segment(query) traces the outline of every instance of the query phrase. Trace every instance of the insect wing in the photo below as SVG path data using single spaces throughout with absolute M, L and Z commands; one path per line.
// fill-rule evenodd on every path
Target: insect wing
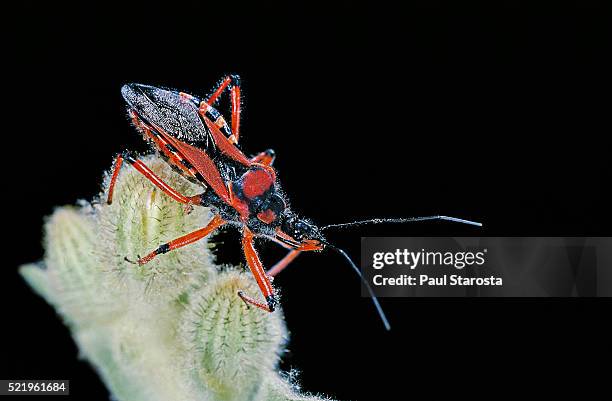
M 182 95 L 178 92 L 140 84 L 127 84 L 122 87 L 122 94 L 129 107 L 134 110 L 141 119 L 150 124 L 160 128 L 177 139 L 202 148 L 213 158 L 217 152 L 215 143 L 207 127 L 203 124 L 198 112 L 199 101 L 196 97 Z

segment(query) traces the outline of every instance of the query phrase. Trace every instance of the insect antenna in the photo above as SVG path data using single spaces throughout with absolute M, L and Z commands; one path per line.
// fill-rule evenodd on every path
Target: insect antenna
M 343 228 L 371 224 L 396 223 L 405 223 L 422 221 L 433 220 L 442 220 L 477 226 L 482 226 L 482 223 L 472 221 L 448 216 L 437 215 L 435 216 L 415 217 L 407 218 L 377 218 L 357 221 L 344 223 L 326 225 L 321 228 L 322 231 L 331 228 Z
M 326 247 L 335 251 L 341 255 L 347 260 L 349 264 L 359 277 L 362 282 L 367 289 L 371 298 L 380 317 L 385 327 L 385 329 L 389 331 L 391 328 L 387 318 L 373 291 L 368 283 L 363 276 L 359 268 L 355 264 L 345 251 L 337 247 L 332 245 L 325 241 L 324 243 Z

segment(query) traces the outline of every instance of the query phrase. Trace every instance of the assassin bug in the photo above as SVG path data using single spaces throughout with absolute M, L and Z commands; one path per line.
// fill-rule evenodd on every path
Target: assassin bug
M 264 297 L 264 303 L 241 291 L 237 294 L 245 303 L 272 313 L 278 304 L 270 279 L 283 270 L 302 252 L 332 249 L 345 257 L 367 288 L 386 328 L 390 326 L 374 294 L 358 268 L 344 251 L 327 242 L 323 234 L 324 229 L 372 223 L 403 222 L 427 220 L 447 220 L 476 225 L 481 224 L 445 216 L 420 217 L 401 219 L 376 219 L 318 227 L 308 220 L 298 217 L 288 206 L 272 165 L 276 154 L 270 149 L 248 158 L 239 148 L 241 103 L 239 76 L 229 75 L 223 79 L 211 96 L 202 100 L 186 93 L 139 84 L 127 84 L 122 87 L 122 94 L 128 106 L 128 111 L 134 125 L 172 167 L 189 180 L 203 186 L 204 192 L 194 196 L 186 196 L 178 192 L 163 181 L 131 153 L 125 152 L 117 156 L 109 185 L 107 204 L 112 203 L 113 193 L 117 177 L 124 161 L 131 165 L 167 195 L 190 208 L 194 206 L 208 206 L 215 215 L 205 227 L 164 244 L 143 257 L 138 257 L 137 264 L 143 265 L 160 255 L 198 241 L 227 223 L 242 230 L 242 247 L 246 261 Z M 289 253 L 266 272 L 253 244 L 255 237 L 267 238 L 289 249 Z M 225 92 L 229 92 L 231 104 L 231 120 L 229 124 L 213 106 Z

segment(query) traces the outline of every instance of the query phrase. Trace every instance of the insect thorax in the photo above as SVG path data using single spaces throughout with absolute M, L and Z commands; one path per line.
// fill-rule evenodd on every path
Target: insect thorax
M 254 166 L 231 184 L 234 198 L 234 207 L 239 213 L 243 219 L 248 219 L 255 218 L 266 225 L 273 226 L 278 226 L 280 218 L 286 207 L 285 201 L 277 189 L 273 170 L 259 166 Z

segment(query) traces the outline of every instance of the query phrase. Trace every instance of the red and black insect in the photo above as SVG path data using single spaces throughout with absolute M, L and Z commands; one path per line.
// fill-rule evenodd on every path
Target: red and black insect
M 207 226 L 162 245 L 137 261 L 141 266 L 160 255 L 195 242 L 209 235 L 223 225 L 232 225 L 241 230 L 243 251 L 248 265 L 264 297 L 264 303 L 241 291 L 237 294 L 244 302 L 269 312 L 275 311 L 278 302 L 269 279 L 281 271 L 302 252 L 332 249 L 343 255 L 361 277 L 360 271 L 344 251 L 328 243 L 322 232 L 327 228 L 348 226 L 368 223 L 399 222 L 440 219 L 480 225 L 469 221 L 443 216 L 422 217 L 403 219 L 377 219 L 327 226 L 320 229 L 310 221 L 299 217 L 289 208 L 272 165 L 276 154 L 270 149 L 248 158 L 239 148 L 241 103 L 239 76 L 231 75 L 224 78 L 211 96 L 203 100 L 182 92 L 138 84 L 128 84 L 122 87 L 122 94 L 127 104 L 132 122 L 168 163 L 189 180 L 203 186 L 203 193 L 193 196 L 184 196 L 164 182 L 131 153 L 125 152 L 117 157 L 111 178 L 107 202 L 111 204 L 116 180 L 123 162 L 129 163 L 166 194 L 187 207 L 202 206 L 210 208 L 215 215 Z M 267 238 L 289 249 L 289 253 L 268 271 L 264 269 L 253 244 L 255 237 Z M 231 120 L 229 124 L 213 106 L 226 90 L 231 96 Z M 362 278 L 386 327 L 390 328 L 388 322 L 367 282 Z

